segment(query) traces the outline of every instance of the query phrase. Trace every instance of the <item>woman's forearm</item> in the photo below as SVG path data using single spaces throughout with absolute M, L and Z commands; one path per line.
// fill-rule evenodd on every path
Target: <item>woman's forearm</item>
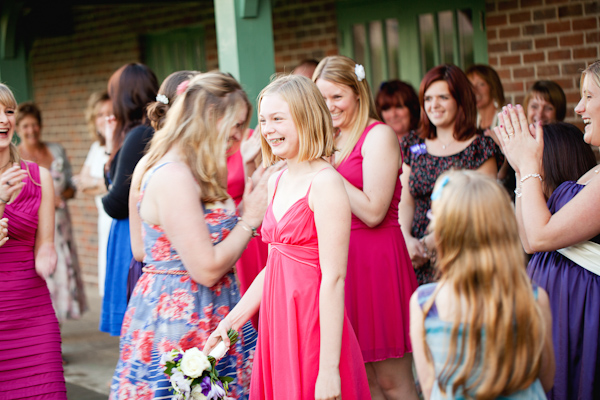
M 332 275 L 323 277 L 321 282 L 319 299 L 320 333 L 319 370 L 330 369 L 338 369 L 340 360 L 344 310 L 344 277 Z
M 262 297 L 264 284 L 265 270 L 264 268 L 255 279 L 242 298 L 226 318 L 228 318 L 231 323 L 232 329 L 238 330 L 258 311 Z

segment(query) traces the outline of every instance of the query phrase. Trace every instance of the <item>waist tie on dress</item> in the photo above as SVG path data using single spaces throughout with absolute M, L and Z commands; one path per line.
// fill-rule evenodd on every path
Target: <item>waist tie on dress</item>
M 287 244 L 283 243 L 271 242 L 270 245 L 272 251 L 277 251 L 286 257 L 291 259 L 299 263 L 315 268 L 319 269 L 319 256 L 318 247 L 301 246 L 297 245 Z
M 579 243 L 556 251 L 558 252 L 583 268 L 599 276 L 600 276 L 600 244 L 590 241 Z

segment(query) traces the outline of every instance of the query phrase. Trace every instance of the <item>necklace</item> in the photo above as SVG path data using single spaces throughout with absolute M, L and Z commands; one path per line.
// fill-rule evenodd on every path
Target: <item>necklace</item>
M 455 141 L 453 137 L 451 141 L 447 143 L 443 143 L 439 137 L 437 139 L 439 140 L 442 146 L 443 151 L 444 150 L 449 146 Z

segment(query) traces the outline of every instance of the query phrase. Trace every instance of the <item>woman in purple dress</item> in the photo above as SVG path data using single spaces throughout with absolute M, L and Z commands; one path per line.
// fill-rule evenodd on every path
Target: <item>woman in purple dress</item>
M 516 191 L 516 208 L 522 242 L 528 252 L 536 252 L 528 268 L 528 273 L 536 283 L 548 292 L 553 318 L 553 333 L 557 369 L 554 387 L 548 394 L 548 399 L 597 399 L 600 395 L 600 343 L 598 339 L 600 332 L 598 321 L 600 316 L 600 209 L 597 203 L 600 192 L 599 168 L 594 166 L 575 181 L 567 181 L 557 187 L 546 204 L 545 192 L 555 179 L 549 172 L 549 162 L 544 158 L 547 127 L 542 128 L 541 122 L 528 126 L 527 117 L 522 107 L 508 105 L 499 116 L 501 126 L 495 129 L 510 163 L 515 170 L 518 187 Z M 581 86 L 582 98 L 575 110 L 583 119 L 585 126 L 584 141 L 594 145 L 600 145 L 600 62 L 595 62 L 583 72 Z M 574 153 L 567 161 L 574 163 L 579 157 Z
M 59 399 L 67 400 L 61 356 L 61 343 L 59 327 L 45 279 L 55 270 L 57 259 L 54 243 L 54 191 L 52 179 L 49 172 L 33 163 L 21 161 L 16 148 L 11 142 L 14 134 L 16 101 L 10 90 L 0 83 L 0 219 L 8 219 L 8 230 L 0 236 L 0 244 L 5 233 L 9 238 L 0 248 L 0 302 L 2 309 L 0 324 L 0 385 L 2 398 Z

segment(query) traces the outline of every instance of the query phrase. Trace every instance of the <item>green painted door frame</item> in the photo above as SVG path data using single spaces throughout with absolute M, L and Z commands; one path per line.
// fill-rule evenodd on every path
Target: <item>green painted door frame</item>
M 10 87 L 19 103 L 25 101 L 30 100 L 32 97 L 29 60 L 23 35 L 18 35 L 19 19 L 23 5 L 23 1 L 6 0 L 2 2 L 0 13 L 0 82 L 7 84 Z
M 270 77 L 275 73 L 275 69 L 271 3 L 271 0 L 214 0 L 219 66 L 221 71 L 230 73 L 241 82 L 250 100 L 254 104 L 259 93 L 270 81 Z M 252 118 L 251 127 L 256 126 L 256 107 Z
M 484 23 L 485 17 L 485 0 L 424 0 L 420 1 L 408 0 L 338 0 L 336 5 L 338 26 L 340 33 L 340 53 L 350 57 L 354 57 L 352 30 L 354 24 L 364 24 L 370 21 L 381 20 L 384 28 L 386 18 L 395 18 L 398 22 L 398 35 L 400 39 L 400 45 L 398 49 L 398 62 L 400 73 L 400 79 L 410 83 L 417 89 L 422 78 L 418 15 L 456 9 L 470 9 L 474 12 L 472 17 L 473 31 L 474 63 L 488 64 L 487 45 L 487 40 Z M 387 65 L 386 60 L 382 60 L 383 65 Z M 365 55 L 365 59 L 369 59 L 369 55 Z M 366 30 L 368 41 L 368 28 Z

